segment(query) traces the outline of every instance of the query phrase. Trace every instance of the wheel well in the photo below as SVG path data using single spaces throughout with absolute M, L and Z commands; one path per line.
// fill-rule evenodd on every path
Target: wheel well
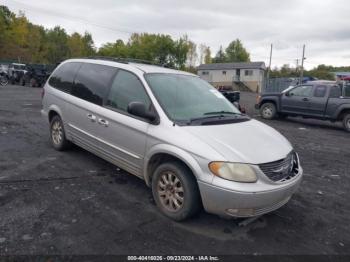
M 59 115 L 56 111 L 52 110 L 50 111 L 49 112 L 48 116 L 50 124 L 52 119 L 52 118 L 57 115 L 58 117 Z
M 344 109 L 339 113 L 338 118 L 338 120 L 343 120 L 343 119 L 346 114 L 350 114 L 350 109 Z
M 275 106 L 277 110 L 277 105 L 275 101 L 271 100 L 264 100 L 261 102 L 260 109 L 264 104 L 269 103 L 271 103 L 275 105 Z
M 190 172 L 192 176 L 196 179 L 196 178 L 191 169 L 185 162 L 178 158 L 172 155 L 165 153 L 159 153 L 152 156 L 148 163 L 147 170 L 146 179 L 146 183 L 149 187 L 151 185 L 152 177 L 155 170 L 160 164 L 166 162 L 170 162 L 175 161 L 180 163 L 184 165 Z

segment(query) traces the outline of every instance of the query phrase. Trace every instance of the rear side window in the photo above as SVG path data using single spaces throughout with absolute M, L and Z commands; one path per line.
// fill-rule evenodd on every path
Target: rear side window
M 50 78 L 49 81 L 50 86 L 51 86 L 62 91 L 69 93 L 71 92 L 74 78 L 81 64 L 81 63 L 74 62 L 70 62 L 62 65 L 56 70 L 54 72 Z
M 103 105 L 103 100 L 107 93 L 113 76 L 114 76 L 117 70 L 116 68 L 108 66 L 96 64 L 84 63 L 80 68 L 78 73 L 75 79 L 72 94 L 77 97 L 93 103 L 99 105 Z
M 331 88 L 329 97 L 334 98 L 339 98 L 342 94 L 342 90 L 340 86 L 336 85 L 337 86 L 332 86 Z
M 112 85 L 107 101 L 107 105 L 114 108 L 127 112 L 127 107 L 130 102 L 143 102 L 146 106 L 146 108 L 150 109 L 151 102 L 143 86 L 143 85 L 137 77 L 137 76 L 129 72 L 122 70 L 120 70 L 117 75 L 113 81 Z
M 316 86 L 314 92 L 314 97 L 324 97 L 326 93 L 327 87 L 325 86 Z

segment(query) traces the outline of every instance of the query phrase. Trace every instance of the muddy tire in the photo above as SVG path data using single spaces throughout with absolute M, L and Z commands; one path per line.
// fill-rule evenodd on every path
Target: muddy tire
M 58 115 L 57 115 L 52 118 L 52 119 L 50 123 L 50 140 L 52 145 L 55 149 L 59 151 L 63 151 L 71 147 L 71 142 L 66 139 L 63 123 L 61 119 Z
M 178 162 L 169 162 L 159 165 L 156 169 L 152 178 L 152 190 L 154 199 L 161 212 L 166 216 L 176 221 L 181 221 L 191 217 L 197 213 L 201 207 L 200 197 L 197 182 L 190 170 L 184 165 Z
M 275 118 L 277 114 L 277 110 L 275 104 L 271 103 L 264 103 L 260 108 L 260 114 L 262 118 L 270 120 Z
M 343 125 L 344 129 L 348 132 L 350 132 L 350 113 L 349 113 L 345 115 L 344 116 L 343 121 Z

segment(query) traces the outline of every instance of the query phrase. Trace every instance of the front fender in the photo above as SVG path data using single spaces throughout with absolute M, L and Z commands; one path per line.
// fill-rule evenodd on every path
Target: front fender
M 261 99 L 259 108 L 265 103 L 270 102 L 274 102 L 276 105 L 277 111 L 280 111 L 280 104 L 279 97 L 271 96 L 265 96 L 267 97 L 262 97 Z
M 151 174 L 148 174 L 147 167 L 148 169 L 149 162 L 152 157 L 157 154 L 164 153 L 162 154 L 167 154 L 177 158 L 184 162 L 191 170 L 197 179 L 203 180 L 203 172 L 198 162 L 190 153 L 172 145 L 166 144 L 158 144 L 151 147 L 151 148 L 147 153 L 144 159 L 144 165 L 143 167 L 144 177 L 147 185 L 150 186 L 150 180 Z M 207 182 L 211 181 L 208 177 Z

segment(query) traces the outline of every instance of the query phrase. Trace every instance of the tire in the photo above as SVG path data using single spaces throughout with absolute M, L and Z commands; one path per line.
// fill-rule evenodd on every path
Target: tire
M 267 102 L 269 103 L 264 103 L 260 108 L 260 115 L 265 119 L 274 119 L 276 117 L 277 113 L 277 112 L 275 104 L 271 103 Z
M 0 76 L 0 85 L 2 86 L 6 86 L 8 84 L 8 80 L 6 76 Z
M 161 212 L 166 216 L 176 221 L 181 221 L 191 217 L 197 213 L 201 207 L 201 202 L 197 182 L 190 170 L 184 165 L 175 161 L 173 162 L 169 162 L 159 165 L 154 172 L 152 180 L 152 190 L 154 199 Z
M 71 142 L 66 139 L 63 123 L 61 119 L 58 115 L 57 115 L 52 118 L 52 119 L 50 123 L 50 140 L 52 145 L 55 149 L 59 151 L 63 151 L 71 147 Z
M 348 132 L 350 132 L 350 113 L 346 113 L 348 114 L 344 115 L 343 122 L 344 129 Z

